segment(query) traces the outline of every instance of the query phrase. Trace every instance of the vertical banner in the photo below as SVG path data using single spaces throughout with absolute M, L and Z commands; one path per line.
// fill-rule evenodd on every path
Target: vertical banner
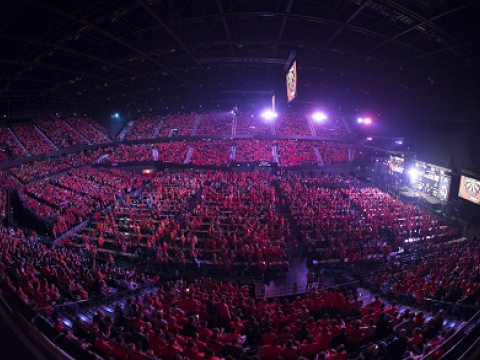
M 322 154 L 319 151 L 318 153 L 318 160 L 319 166 L 323 166 L 325 165 L 324 163 Z
M 159 157 L 159 153 L 158 149 L 154 148 L 153 150 L 152 148 L 152 157 L 154 161 L 158 161 Z
M 287 99 L 289 103 L 297 97 L 297 70 L 296 61 L 294 61 L 292 65 L 288 71 L 286 77 L 287 95 Z
M 348 152 L 348 161 L 354 161 L 355 150 L 349 149 Z

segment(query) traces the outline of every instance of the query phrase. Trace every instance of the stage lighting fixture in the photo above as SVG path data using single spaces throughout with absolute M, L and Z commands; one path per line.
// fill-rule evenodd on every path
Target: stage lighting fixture
M 278 116 L 278 114 L 271 110 L 265 110 L 261 115 L 265 120 L 270 121 L 274 119 Z
M 313 120 L 315 120 L 317 122 L 321 122 L 327 119 L 327 115 L 325 113 L 319 112 L 317 112 L 312 115 Z
M 367 141 L 371 141 L 374 139 L 371 137 L 367 137 L 366 139 Z
M 358 118 L 357 119 L 357 123 L 361 124 L 370 125 L 372 123 L 372 119 L 368 117 L 364 118 L 360 117 Z
M 420 174 L 419 170 L 414 167 L 413 167 L 409 169 L 407 173 L 408 173 L 410 180 L 413 183 L 415 183 L 418 179 L 420 175 Z
M 119 113 L 116 113 L 112 116 L 117 119 L 120 117 Z

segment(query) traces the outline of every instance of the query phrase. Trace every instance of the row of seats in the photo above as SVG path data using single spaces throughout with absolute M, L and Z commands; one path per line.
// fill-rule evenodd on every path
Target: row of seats
M 82 136 L 75 130 L 64 121 L 61 119 L 48 119 L 46 120 L 36 121 L 35 124 L 59 149 L 82 145 L 87 145 L 88 143 L 87 139 Z
M 91 119 L 87 119 L 76 117 L 71 117 L 64 119 L 55 118 L 37 121 L 35 123 L 15 124 L 11 127 L 12 132 L 8 129 L 0 128 L 0 161 L 4 161 L 31 155 L 38 155 L 60 149 L 78 145 L 98 144 L 112 141 L 108 138 L 108 131 L 103 127 Z
M 151 139 L 155 136 L 168 137 L 171 131 L 178 128 L 178 135 L 233 135 L 290 135 L 340 137 L 348 137 L 348 132 L 341 119 L 328 119 L 319 123 L 309 119 L 305 113 L 281 113 L 275 120 L 267 121 L 257 114 L 241 113 L 235 118 L 232 113 L 211 113 L 201 114 L 191 113 L 189 114 L 174 114 L 162 116 L 148 116 L 137 119 L 127 130 L 126 140 Z
M 247 266 L 254 266 L 264 272 L 278 267 L 282 270 L 288 269 L 288 264 L 285 260 L 285 239 L 288 234 L 288 227 L 284 219 L 274 212 L 275 197 L 270 177 L 262 174 L 252 173 L 247 174 L 218 171 L 189 171 L 185 172 L 158 174 L 148 181 L 148 185 L 142 195 L 137 198 L 117 199 L 113 211 L 103 216 L 97 214 L 94 221 L 79 234 L 70 240 L 73 246 L 104 253 L 113 251 L 131 257 L 141 254 L 167 266 L 173 263 L 184 267 L 188 264 L 198 265 L 204 263 L 221 271 L 231 272 Z
M 93 120 L 89 118 L 70 117 L 65 119 L 65 123 L 66 122 L 92 144 L 96 144 L 103 143 L 111 141 L 108 136 L 108 130 L 98 123 Z
M 438 221 L 374 188 L 361 187 L 355 178 L 340 176 L 317 177 L 284 173 L 277 176 L 261 173 L 239 173 L 200 170 L 162 173 L 150 179 L 144 179 L 114 170 L 79 169 L 25 187 L 39 204 L 54 203 L 60 208 L 71 206 L 64 201 L 75 201 L 82 207 L 82 196 L 88 195 L 105 205 L 113 203 L 113 212 L 103 215 L 97 210 L 88 229 L 79 236 L 48 247 L 19 230 L 0 228 L 1 272 L 8 270 L 12 286 L 23 301 L 52 318 L 56 330 L 103 358 L 131 359 L 132 349 L 139 358 L 145 357 L 169 359 L 214 359 L 218 357 L 274 359 L 280 356 L 286 359 L 323 359 L 370 358 L 374 355 L 397 359 L 422 356 L 443 342 L 451 334 L 443 328 L 444 316 L 442 311 L 431 317 L 386 303 L 377 297 L 363 304 L 354 292 L 342 291 L 320 285 L 295 299 L 271 300 L 255 299 L 251 286 L 238 286 L 209 279 L 201 279 L 191 282 L 167 282 L 157 278 L 151 279 L 133 269 L 127 272 L 116 266 L 116 261 L 127 253 L 135 256 L 145 252 L 156 262 L 184 262 L 194 257 L 210 261 L 220 274 L 229 273 L 227 263 L 236 261 L 272 263 L 286 255 L 285 241 L 289 233 L 288 220 L 276 213 L 278 206 L 289 208 L 302 230 L 317 231 L 320 237 L 333 237 L 335 246 L 341 247 L 344 235 L 352 234 L 351 242 L 363 247 L 364 242 L 383 235 L 380 230 L 387 227 L 395 235 L 414 236 L 423 241 L 441 236 L 435 231 Z M 432 258 L 413 262 L 390 262 L 366 280 L 392 294 L 399 302 L 408 301 L 404 294 L 409 294 L 423 307 L 427 296 L 455 302 L 462 317 L 461 305 L 479 303 L 478 263 L 480 254 L 479 239 L 475 238 L 466 244 L 434 248 Z M 61 321 L 66 315 L 58 305 L 74 300 L 86 300 L 94 297 L 95 314 L 91 318 L 79 316 L 69 323 Z M 116 296 L 112 304 L 109 299 L 121 290 L 137 291 L 149 287 L 136 295 Z M 107 255 L 105 263 L 96 256 L 102 248 Z M 276 181 L 281 185 L 279 194 L 274 187 Z M 133 192 L 135 188 L 143 189 L 137 197 Z
M 115 194 L 127 193 L 141 186 L 141 178 L 130 176 L 122 172 L 114 170 L 104 171 L 98 171 L 85 168 L 79 170 L 73 169 L 66 173 L 53 177 L 30 183 L 20 189 L 19 194 L 26 208 L 41 216 L 53 221 L 52 236 L 57 237 L 66 232 L 76 225 L 86 220 L 88 215 L 113 203 Z
M 457 234 L 457 229 L 442 225 L 438 219 L 414 205 L 403 203 L 377 188 L 359 187 L 354 178 L 324 176 L 320 177 L 285 173 L 280 179 L 283 201 L 289 208 L 302 233 L 310 256 L 322 260 L 338 259 L 342 261 L 347 260 L 351 262 L 373 258 L 381 259 L 418 241 L 432 241 L 436 239 L 449 239 Z

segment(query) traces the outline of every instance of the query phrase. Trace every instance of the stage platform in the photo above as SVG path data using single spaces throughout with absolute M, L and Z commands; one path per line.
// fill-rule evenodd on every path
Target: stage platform
M 428 194 L 416 191 L 416 190 L 410 187 L 405 187 L 400 190 L 400 197 L 405 201 L 410 203 L 413 202 L 422 202 L 436 210 L 441 210 L 442 203 L 441 200 Z

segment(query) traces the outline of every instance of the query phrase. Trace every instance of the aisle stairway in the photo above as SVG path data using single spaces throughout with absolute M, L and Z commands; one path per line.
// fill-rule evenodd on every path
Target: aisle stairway
M 52 146 L 55 150 L 59 150 L 57 146 L 52 142 L 48 136 L 46 136 L 46 134 L 37 127 L 39 126 L 34 125 L 34 129 Z

